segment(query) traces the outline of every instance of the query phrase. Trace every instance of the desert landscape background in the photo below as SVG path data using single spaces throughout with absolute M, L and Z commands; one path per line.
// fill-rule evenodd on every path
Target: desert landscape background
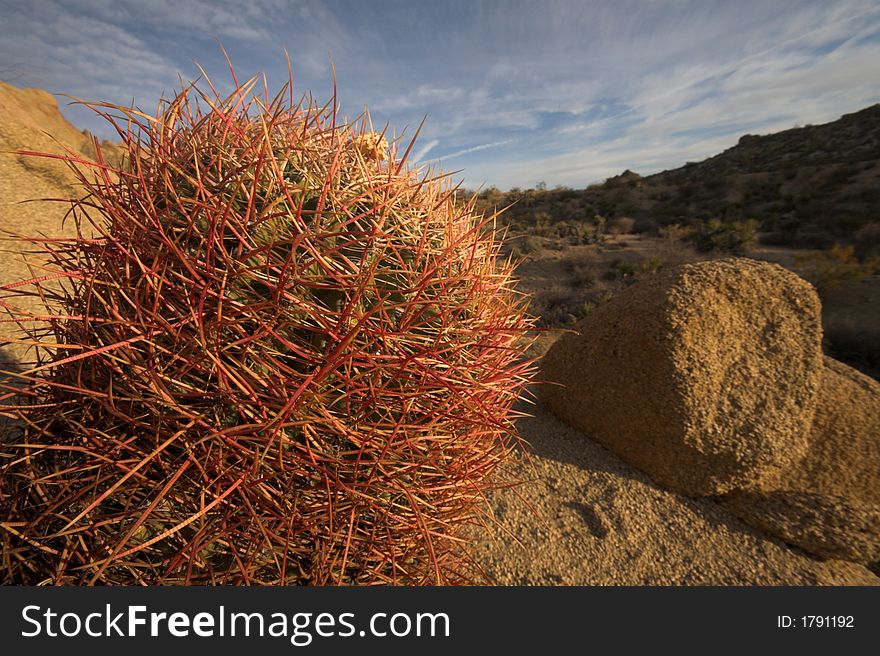
M 779 264 L 815 284 L 821 299 L 825 353 L 872 377 L 880 376 L 880 217 L 875 213 L 880 194 L 880 104 L 825 125 L 801 127 L 763 137 L 745 135 L 734 148 L 709 159 L 643 178 L 630 170 L 586 189 L 544 188 L 461 192 L 462 200 L 473 197 L 484 212 L 507 208 L 498 219 L 507 232 L 506 252 L 522 262 L 518 270 L 522 289 L 532 295 L 531 308 L 543 330 L 532 352 L 541 357 L 561 335 L 628 288 L 681 265 L 738 255 Z M 503 475 L 531 482 L 494 493 L 490 500 L 497 525 L 473 529 L 473 559 L 495 583 L 507 585 L 779 584 L 794 585 L 880 584 L 878 563 L 819 557 L 745 523 L 713 497 L 692 498 L 666 489 L 598 443 L 557 419 L 542 403 L 524 397 L 520 409 L 530 415 L 517 423 L 525 444 Z M 49 92 L 0 84 L 0 227 L 9 234 L 70 235 L 74 226 L 62 223 L 67 206 L 38 199 L 76 197 L 75 181 L 65 162 L 15 153 L 20 150 L 61 153 L 66 149 L 90 158 L 97 156 L 92 136 L 67 123 Z M 0 285 L 39 275 L 27 262 L 21 245 L 9 239 L 0 260 Z M 6 322 L 1 366 L 12 371 L 27 349 Z M 114 144 L 103 142 L 104 157 L 115 157 Z

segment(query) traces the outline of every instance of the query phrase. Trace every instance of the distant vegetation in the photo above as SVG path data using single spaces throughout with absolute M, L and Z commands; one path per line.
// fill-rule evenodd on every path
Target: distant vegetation
M 519 272 L 533 296 L 532 309 L 542 327 L 562 327 L 572 325 L 627 284 L 679 263 L 722 256 L 755 254 L 755 248 L 790 248 L 787 265 L 816 285 L 826 304 L 825 322 L 826 348 L 836 357 L 875 376 L 880 375 L 880 322 L 852 294 L 852 285 L 880 273 L 880 104 L 827 124 L 793 129 L 765 136 L 744 135 L 734 147 L 704 161 L 645 177 L 629 170 L 585 189 L 535 187 L 504 192 L 494 187 L 475 192 L 461 191 L 462 200 L 474 198 L 478 209 L 488 213 L 506 208 L 498 220 L 507 230 L 506 250 L 514 259 L 526 259 Z M 853 302 L 863 306 L 853 314 Z
M 796 262 L 803 270 L 803 275 L 808 279 L 821 291 L 834 289 L 849 281 L 861 281 L 880 269 L 880 258 L 876 257 L 867 258 L 861 262 L 856 255 L 854 247 L 850 245 L 846 246 L 835 244 L 830 250 L 799 254 L 796 257 Z
M 837 244 L 854 246 L 854 255 L 862 263 L 880 252 L 880 107 L 876 105 L 828 124 L 792 129 L 766 136 L 745 135 L 735 147 L 707 160 L 646 177 L 628 171 L 586 189 L 554 188 L 511 189 L 507 193 L 492 187 L 477 193 L 477 204 L 484 212 L 507 207 L 500 220 L 509 227 L 513 252 L 528 253 L 540 245 L 552 248 L 600 241 L 605 233 L 639 233 L 656 236 L 666 226 L 680 225 L 701 251 L 744 253 L 755 243 L 801 248 L 826 250 Z

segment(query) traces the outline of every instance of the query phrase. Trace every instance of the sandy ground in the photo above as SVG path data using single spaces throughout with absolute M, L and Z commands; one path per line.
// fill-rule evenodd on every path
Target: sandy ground
M 865 567 L 844 561 L 823 561 L 745 525 L 710 499 L 692 499 L 667 491 L 599 445 L 555 419 L 539 406 L 522 407 L 534 416 L 518 421 L 518 432 L 528 444 L 506 470 L 506 476 L 532 479 L 525 486 L 493 492 L 491 502 L 499 525 L 492 531 L 477 531 L 474 558 L 497 584 L 511 585 L 879 585 L 880 579 Z

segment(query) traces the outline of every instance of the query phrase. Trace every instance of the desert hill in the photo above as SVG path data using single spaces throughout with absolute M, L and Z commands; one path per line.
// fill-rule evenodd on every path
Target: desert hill
M 62 155 L 69 153 L 91 159 L 95 157 L 94 138 L 86 131 L 80 131 L 68 122 L 60 112 L 55 97 L 46 91 L 32 88 L 21 89 L 0 81 L 0 241 L 0 279 L 4 283 L 28 278 L 32 275 L 22 256 L 24 245 L 9 239 L 11 234 L 28 235 L 51 235 L 72 234 L 73 222 L 61 223 L 69 206 L 60 202 L 38 202 L 46 198 L 73 198 L 81 195 L 74 174 L 65 162 L 54 159 L 17 154 L 18 149 Z M 100 145 L 106 156 L 116 157 L 118 148 L 108 141 Z M 0 362 L 22 349 L 11 346 L 0 351 Z M 3 328 L 0 333 L 6 335 L 9 329 Z
M 4 116 L 0 124 L 0 155 L 4 173 L 0 181 L 4 195 L 4 212 L 10 211 L 7 204 L 11 194 L 14 198 L 13 203 L 28 197 L 27 186 L 23 187 L 15 184 L 24 175 L 36 175 L 46 189 L 69 193 L 74 193 L 75 178 L 67 165 L 62 161 L 15 154 L 14 150 L 27 150 L 64 155 L 67 151 L 91 159 L 96 157 L 93 137 L 86 131 L 80 131 L 68 122 L 60 112 L 55 97 L 43 90 L 30 88 L 20 89 L 0 81 L 0 115 Z M 115 148 L 111 143 L 104 141 L 102 147 L 115 155 Z
M 493 188 L 480 192 L 478 203 L 486 209 L 514 204 L 505 215 L 514 231 L 529 232 L 539 219 L 552 226 L 560 222 L 591 223 L 600 215 L 609 225 L 623 218 L 634 221 L 636 231 L 654 233 L 660 228 L 674 224 L 692 226 L 715 218 L 728 223 L 750 219 L 757 221 L 764 244 L 823 249 L 839 243 L 856 245 L 861 256 L 877 254 L 880 247 L 880 217 L 875 210 L 880 199 L 880 103 L 823 125 L 799 127 L 764 136 L 744 135 L 736 145 L 715 156 L 645 177 L 629 170 L 585 189 L 515 189 L 505 193 Z
M 508 247 L 513 256 L 527 258 L 520 271 L 533 296 L 533 310 L 544 326 L 568 326 L 609 296 L 638 277 L 681 262 L 733 253 L 777 262 L 817 285 L 822 301 L 826 352 L 872 376 L 880 379 L 880 305 L 876 301 L 880 280 L 880 162 L 880 105 L 875 105 L 823 125 L 799 127 L 764 136 L 744 135 L 735 146 L 707 159 L 645 177 L 630 169 L 586 189 L 514 189 L 506 193 L 492 187 L 476 194 L 477 207 L 486 212 L 506 207 L 499 220 L 509 227 Z
M 96 158 L 95 139 L 87 130 L 80 131 L 68 122 L 60 112 L 55 97 L 46 91 L 32 88 L 20 89 L 0 81 L 0 182 L 0 225 L 4 230 L 57 231 L 57 219 L 63 216 L 67 209 L 63 203 L 30 203 L 37 198 L 72 198 L 79 194 L 76 178 L 67 163 L 56 159 L 19 154 L 15 151 L 29 151 L 62 155 L 70 154 L 92 160 Z M 105 158 L 119 157 L 119 147 L 105 140 L 100 145 Z
M 798 127 L 772 134 L 761 136 L 748 134 L 741 137 L 736 145 L 715 156 L 698 163 L 649 176 L 648 180 L 662 180 L 679 174 L 694 180 L 713 175 L 769 173 L 801 167 L 866 162 L 880 159 L 880 103 L 859 111 L 844 115 L 836 121 L 821 125 Z

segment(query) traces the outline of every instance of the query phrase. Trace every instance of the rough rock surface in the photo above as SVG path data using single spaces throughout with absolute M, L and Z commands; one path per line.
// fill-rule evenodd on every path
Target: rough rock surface
M 661 483 L 678 492 L 693 496 L 721 494 L 734 489 L 749 489 L 791 467 L 805 455 L 822 371 L 820 301 L 811 285 L 780 266 L 741 258 L 687 264 L 633 285 L 590 313 L 576 328 L 576 333 L 563 336 L 543 358 L 539 397 L 560 419 L 595 439 Z
M 839 496 L 795 490 L 778 490 L 767 492 L 734 492 L 726 496 L 723 503 L 733 513 L 751 525 L 780 537 L 787 542 L 819 556 L 865 563 L 880 560 L 880 507 L 867 505 Z
M 830 357 L 825 357 L 820 391 L 807 454 L 797 467 L 784 471 L 776 486 L 844 497 L 856 502 L 880 506 L 880 383 L 852 368 Z
M 503 470 L 514 480 L 531 480 L 523 486 L 498 490 L 489 496 L 499 525 L 478 531 L 473 544 L 473 557 L 498 585 L 879 585 L 880 579 L 863 565 L 836 559 L 820 560 L 769 534 L 749 526 L 709 498 L 691 499 L 663 488 L 607 450 L 561 422 L 543 408 L 520 408 L 535 415 L 518 420 L 516 429 L 528 443 L 526 450 Z
M 728 495 L 723 502 L 729 509 L 749 523 L 817 555 L 863 562 L 880 561 L 880 383 L 831 358 L 826 357 L 819 397 L 808 450 L 803 460 L 771 479 L 763 481 L 759 490 Z
M 60 112 L 55 97 L 40 89 L 20 89 L 0 81 L 0 228 L 13 234 L 64 236 L 75 235 L 75 223 L 71 220 L 62 222 L 69 208 L 69 203 L 39 201 L 46 198 L 79 198 L 83 192 L 69 166 L 58 159 L 18 154 L 19 150 L 64 155 L 72 154 L 85 159 L 95 157 L 95 148 L 90 136 L 78 130 L 66 120 Z M 31 252 L 26 261 L 21 252 L 36 250 L 24 242 L 8 241 L 9 234 L 3 234 L 0 259 L 0 282 L 5 283 L 27 279 L 41 274 L 34 268 L 45 259 Z M 0 347 L 0 369 L 8 368 L 15 359 L 33 357 L 21 343 Z M 42 310 L 39 300 L 14 298 L 12 302 L 22 309 Z M 22 336 L 14 324 L 4 324 L 0 329 L 0 342 L 9 337 L 18 338 Z M 117 160 L 122 152 L 118 146 L 104 142 L 101 149 L 105 158 Z

